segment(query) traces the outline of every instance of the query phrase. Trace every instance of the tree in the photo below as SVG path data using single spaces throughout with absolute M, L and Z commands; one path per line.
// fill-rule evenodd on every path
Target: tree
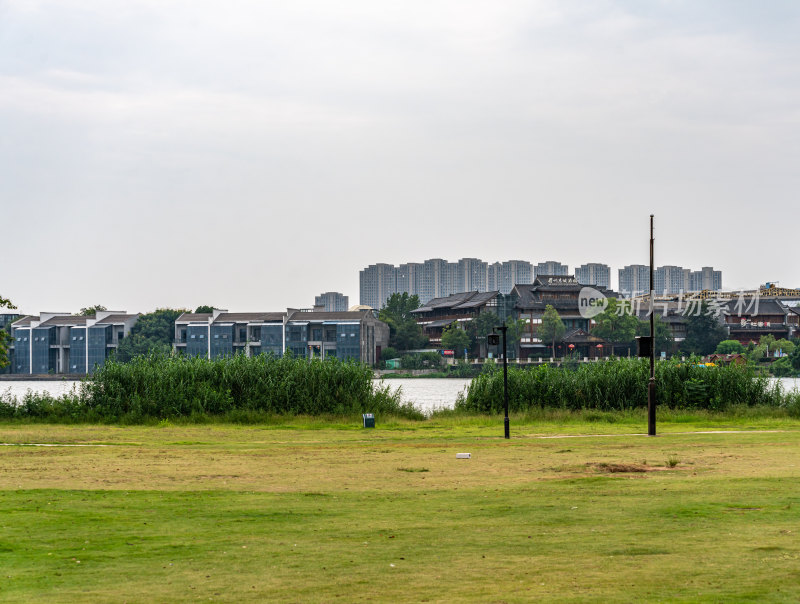
M 785 355 L 791 355 L 794 351 L 796 349 L 796 345 L 792 342 L 784 338 L 783 338 L 774 342 L 774 350 L 779 350 Z
M 10 335 L 4 330 L 0 330 L 0 368 L 6 367 L 9 363 L 8 356 L 8 344 L 10 341 Z M 16 306 L 11 303 L 11 301 L 0 296 L 0 308 L 16 309 Z
M 194 313 L 213 313 L 214 309 L 214 306 L 204 305 L 200 305 L 195 309 Z
M 591 333 L 606 340 L 616 346 L 626 345 L 630 348 L 640 326 L 640 320 L 631 313 L 629 301 L 610 298 L 606 309 L 594 318 L 595 326 L 591 329 Z M 646 334 L 649 334 L 649 320 Z M 657 337 L 659 332 L 657 327 L 656 331 Z
M 105 306 L 101 305 L 92 306 L 79 309 L 81 310 L 76 314 L 79 316 L 95 316 L 97 312 L 102 311 L 106 311 L 108 310 Z
M 515 357 L 519 357 L 519 344 L 522 337 L 526 330 L 526 323 L 524 319 L 514 319 L 510 317 L 506 320 L 507 332 L 507 343 L 508 349 L 514 351 Z
M 775 377 L 788 377 L 794 375 L 796 372 L 789 358 L 790 357 L 781 357 L 773 362 L 770 367 L 770 370 Z
M 794 351 L 790 356 L 790 361 L 792 365 L 795 370 L 800 371 L 800 346 L 797 346 Z
M 494 329 L 500 325 L 499 317 L 492 311 L 486 311 L 481 313 L 475 318 L 469 321 L 466 326 L 467 332 L 470 335 L 471 343 L 470 349 L 477 344 L 479 349 L 479 356 L 484 356 L 487 335 L 493 332 Z
M 763 360 L 767 355 L 767 348 L 766 344 L 760 344 L 753 347 L 752 349 L 748 348 L 748 354 L 747 352 L 748 359 L 752 361 L 757 363 Z
M 657 355 L 662 352 L 671 353 L 673 349 L 674 340 L 667 324 L 663 322 L 659 316 L 654 316 L 655 336 L 655 350 Z M 640 320 L 637 329 L 637 336 L 650 336 L 650 325 L 649 318 L 646 320 Z
M 450 349 L 455 351 L 455 356 L 459 356 L 462 352 L 470 346 L 470 337 L 466 330 L 461 330 L 455 322 L 446 327 L 443 333 L 441 342 L 444 349 Z
M 766 334 L 761 336 L 759 340 L 759 346 L 764 346 L 766 349 L 766 356 L 771 356 L 771 354 L 776 349 L 774 345 L 776 341 L 775 337 L 771 334 Z
M 550 341 L 552 344 L 552 353 L 554 359 L 555 357 L 555 342 L 561 340 L 565 332 L 565 327 L 557 311 L 552 305 L 547 304 L 543 315 L 541 324 L 538 331 L 539 337 L 542 341 Z
M 682 343 L 680 348 L 683 353 L 704 356 L 713 353 L 719 343 L 727 338 L 727 332 L 714 315 L 708 312 L 708 304 L 704 301 L 701 305 L 700 311 L 689 316 L 686 321 L 686 337 Z
M 390 332 L 389 345 L 401 351 L 417 349 L 425 345 L 426 341 L 421 328 L 417 323 L 412 311 L 420 307 L 420 302 L 417 295 L 410 296 L 407 292 L 392 294 L 379 313 L 379 318 L 389 326 Z
M 151 352 L 160 352 L 169 353 L 174 338 L 175 320 L 185 311 L 173 309 L 159 309 L 153 312 L 141 315 L 131 330 L 129 335 L 121 340 L 118 346 L 116 355 L 118 360 L 126 362 L 137 356 L 145 355 Z
M 744 354 L 746 350 L 744 346 L 737 340 L 723 340 L 718 344 L 716 348 L 715 353 L 720 354 Z

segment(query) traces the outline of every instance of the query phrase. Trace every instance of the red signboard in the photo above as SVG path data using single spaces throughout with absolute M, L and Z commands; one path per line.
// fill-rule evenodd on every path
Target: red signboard
M 443 350 L 442 353 L 445 356 L 454 356 L 454 350 Z

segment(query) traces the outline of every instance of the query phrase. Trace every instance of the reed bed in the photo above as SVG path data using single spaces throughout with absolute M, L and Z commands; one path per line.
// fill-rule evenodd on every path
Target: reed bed
M 251 358 L 241 355 L 215 360 L 193 357 L 150 355 L 135 358 L 126 364 L 110 360 L 72 393 L 57 398 L 30 392 L 19 400 L 0 400 L 0 418 L 21 418 L 84 421 L 119 421 L 129 423 L 143 423 L 155 420 L 179 418 L 248 417 L 262 418 L 271 415 L 354 415 L 366 412 L 414 417 L 422 416 L 410 406 L 401 404 L 399 394 L 392 393 L 388 387 L 373 384 L 371 369 L 365 365 L 333 359 L 311 360 L 263 355 Z
M 572 368 L 558 368 L 545 365 L 525 369 L 508 367 L 509 410 L 526 412 L 532 408 L 593 409 L 604 411 L 624 411 L 647 406 L 648 360 L 620 358 L 602 362 L 582 364 Z M 767 378 L 757 374 L 752 368 L 732 365 L 711 367 L 701 366 L 695 361 L 667 360 L 656 363 L 657 401 L 659 405 L 675 409 L 701 409 L 713 411 L 723 411 L 733 406 L 797 406 L 791 394 L 784 394 L 778 384 L 772 385 Z M 501 369 L 488 365 L 486 370 L 472 381 L 465 395 L 460 396 L 456 403 L 456 410 L 481 413 L 499 413 L 503 407 L 503 374 Z

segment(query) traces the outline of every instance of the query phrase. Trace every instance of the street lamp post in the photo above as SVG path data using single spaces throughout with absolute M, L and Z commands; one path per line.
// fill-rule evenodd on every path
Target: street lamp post
M 648 385 L 648 436 L 656 436 L 656 394 L 655 371 L 655 343 L 654 320 L 654 297 L 655 293 L 654 280 L 654 229 L 653 225 L 654 217 L 651 213 L 650 218 L 650 316 L 650 375 Z
M 504 405 L 504 437 L 509 440 L 510 436 L 509 410 L 508 399 L 507 366 L 507 326 L 503 325 L 497 327 L 502 333 L 502 346 L 503 368 L 503 383 Z M 499 345 L 499 336 L 493 333 L 488 335 L 488 341 L 490 344 Z

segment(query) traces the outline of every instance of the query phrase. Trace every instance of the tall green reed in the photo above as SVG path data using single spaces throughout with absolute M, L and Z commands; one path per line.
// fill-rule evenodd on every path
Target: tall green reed
M 144 422 L 153 419 L 226 415 L 232 412 L 255 412 L 254 417 L 266 414 L 293 415 L 351 415 L 365 412 L 421 417 L 411 406 L 401 404 L 399 395 L 382 386 L 373 386 L 372 371 L 365 365 L 333 359 L 303 359 L 262 355 L 252 358 L 240 355 L 214 360 L 202 358 L 152 354 L 135 358 L 126 364 L 109 360 L 82 384 L 79 392 L 67 397 L 55 398 L 32 393 L 20 401 L 6 401 L 0 405 L 0 418 L 22 418 L 69 417 L 111 421 Z
M 649 362 L 645 359 L 621 359 L 581 364 L 575 368 L 558 368 L 545 365 L 529 368 L 508 368 L 509 408 L 513 411 L 525 411 L 534 407 L 570 409 L 625 410 L 647 406 L 647 386 L 649 375 Z M 777 406 L 783 404 L 785 398 L 778 384 L 771 384 L 767 378 L 756 374 L 750 367 L 732 366 L 701 367 L 695 359 L 685 362 L 677 360 L 659 361 L 656 365 L 657 403 L 666 407 L 680 409 L 702 409 L 722 411 L 732 405 L 756 405 Z M 457 399 L 456 408 L 481 413 L 499 413 L 503 404 L 503 374 L 496 367 L 488 366 L 486 370 L 473 380 L 465 395 Z

